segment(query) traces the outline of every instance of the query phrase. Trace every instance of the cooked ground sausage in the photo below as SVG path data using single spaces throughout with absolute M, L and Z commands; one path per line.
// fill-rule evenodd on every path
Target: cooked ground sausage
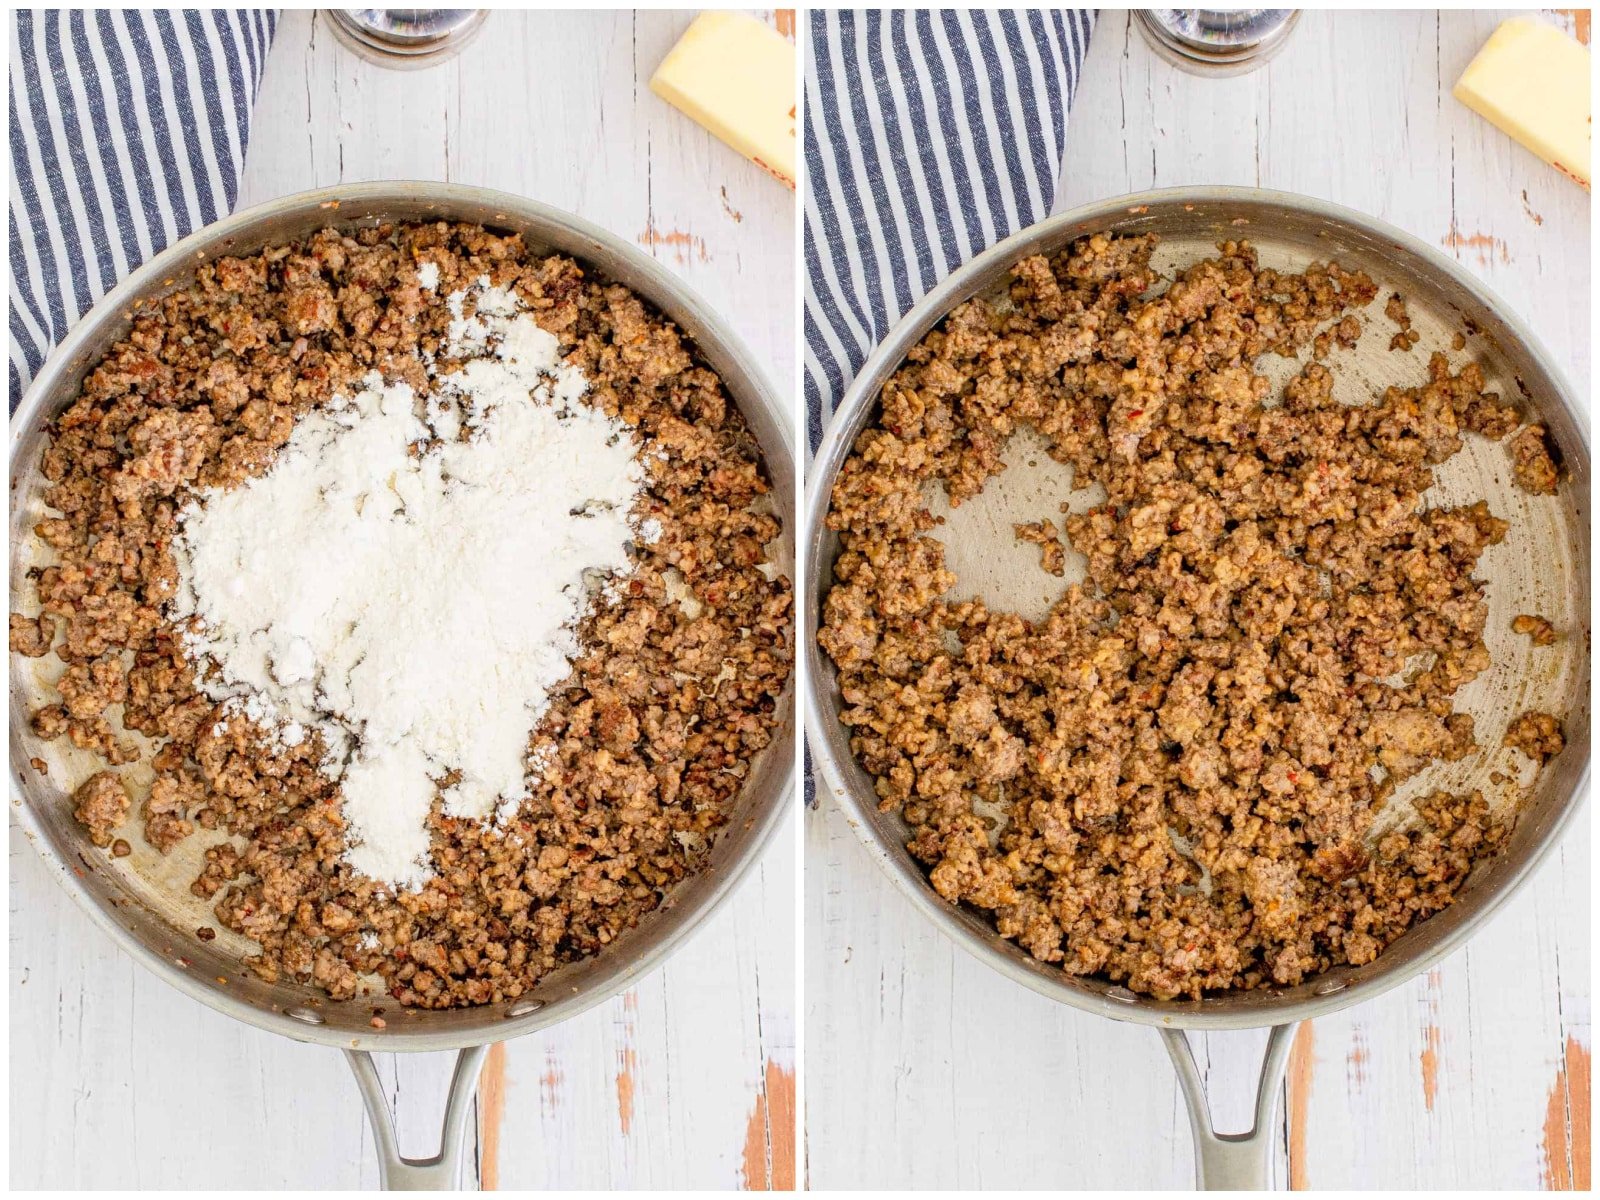
M 1551 452 L 1546 429 L 1541 425 L 1534 424 L 1523 428 L 1510 444 L 1515 482 L 1524 490 L 1535 495 L 1554 494 L 1559 482 L 1559 468 Z
M 13 649 L 42 655 L 61 621 L 59 700 L 34 714 L 33 728 L 125 763 L 138 754 L 107 713 L 122 704 L 122 726 L 154 740 L 155 783 L 140 805 L 146 839 L 164 853 L 199 829 L 226 831 L 191 890 L 213 902 L 219 922 L 260 944 L 250 964 L 262 978 L 310 981 L 343 999 L 374 971 L 402 1004 L 435 1007 L 502 1001 L 522 994 L 555 966 L 598 952 L 659 905 L 674 885 L 702 868 L 757 753 L 769 744 L 792 659 L 790 582 L 766 568 L 766 547 L 780 533 L 758 445 L 722 384 L 677 329 L 627 289 L 591 278 L 570 258 L 533 256 L 518 238 L 461 225 L 431 224 L 320 232 L 306 241 L 199 266 L 194 283 L 144 307 L 55 422 L 43 462 L 52 514 L 36 530 L 59 560 L 33 573 L 42 616 L 11 615 Z M 422 263 L 436 266 L 441 297 L 482 277 L 514 291 L 590 382 L 585 401 L 638 428 L 649 463 L 650 504 L 663 529 L 622 587 L 607 589 L 579 630 L 583 650 L 529 743 L 544 768 L 531 797 L 503 829 L 452 819 L 436 804 L 430 823 L 436 876 L 419 891 L 398 894 L 347 866 L 337 786 L 318 770 L 318 739 L 290 748 L 267 742 L 247 720 L 220 721 L 162 608 L 177 584 L 170 546 L 178 511 L 195 489 L 232 486 L 266 470 L 300 417 L 373 369 L 426 389 L 422 358 L 443 345 L 450 313 L 418 280 Z M 105 772 L 76 793 L 77 813 L 100 846 L 129 812 L 130 796 Z
M 125 821 L 131 808 L 131 800 L 125 786 L 114 772 L 101 771 L 90 777 L 73 793 L 74 817 L 87 828 L 93 844 L 100 847 L 110 847 L 113 841 L 112 832 Z
M 1546 646 L 1554 644 L 1557 640 L 1558 636 L 1551 622 L 1540 616 L 1529 614 L 1519 614 L 1512 622 L 1512 632 L 1528 636 L 1535 646 Z
M 1559 719 L 1548 713 L 1533 711 L 1519 715 L 1509 726 L 1505 735 L 1504 744 L 1518 750 L 1536 762 L 1541 764 L 1562 751 L 1565 745 L 1565 738 Z
M 1227 243 L 1163 287 L 1149 264 L 1155 238 L 1093 236 L 1055 257 L 1018 262 L 1006 302 L 967 301 L 910 351 L 834 483 L 829 523 L 841 540 L 818 640 L 837 666 L 851 744 L 941 897 L 986 911 L 1001 934 L 1072 975 L 1097 975 L 1161 998 L 1299 982 L 1338 963 L 1367 963 L 1412 924 L 1449 904 L 1474 861 L 1495 851 L 1507 832 L 1479 795 L 1432 794 L 1416 805 L 1415 821 L 1374 841 L 1373 821 L 1398 784 L 1438 759 L 1459 759 L 1475 748 L 1471 716 L 1452 710 L 1453 693 L 1487 668 L 1484 592 L 1472 569 L 1508 527 L 1482 504 L 1428 508 L 1420 498 L 1469 433 L 1501 439 L 1519 423 L 1471 364 L 1456 372 L 1436 353 L 1420 383 L 1353 406 L 1334 398 L 1332 374 L 1313 358 L 1277 393 L 1252 365 L 1264 355 L 1353 342 L 1374 282 L 1328 263 L 1293 276 L 1262 268 L 1248 243 Z M 1039 622 L 946 595 L 953 584 L 926 494 L 940 487 L 959 505 L 1001 470 L 1004 443 L 1021 426 L 1033 427 L 1082 485 L 1103 484 L 1107 503 L 1064 520 L 1067 537 L 1088 572 Z
M 1037 522 L 1015 524 L 1014 531 L 1018 540 L 1039 545 L 1041 549 L 1041 564 L 1044 570 L 1053 575 L 1062 576 L 1065 572 L 1066 557 L 1065 548 L 1060 541 L 1058 531 L 1053 521 L 1046 519 Z

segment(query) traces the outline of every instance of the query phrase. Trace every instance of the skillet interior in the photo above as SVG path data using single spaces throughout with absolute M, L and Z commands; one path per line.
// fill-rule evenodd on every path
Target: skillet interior
M 1589 741 L 1589 471 L 1586 435 L 1573 392 L 1530 335 L 1460 268 L 1415 240 L 1347 210 L 1285 194 L 1218 188 L 1171 190 L 1132 196 L 1064 214 L 1018 235 L 957 272 L 913 310 L 858 375 L 809 476 L 805 628 L 814 632 L 831 579 L 838 538 L 822 527 L 833 479 L 856 435 L 876 411 L 876 393 L 910 347 L 949 310 L 972 296 L 1004 293 L 1012 263 L 1032 253 L 1056 253 L 1080 235 L 1103 230 L 1162 235 L 1155 265 L 1165 268 L 1209 255 L 1220 240 L 1249 238 L 1267 267 L 1294 268 L 1329 258 L 1368 272 L 1381 288 L 1357 348 L 1329 357 L 1337 395 L 1359 402 L 1389 384 L 1414 385 L 1424 379 L 1428 352 L 1435 349 L 1481 362 L 1491 388 L 1517 398 L 1549 425 L 1568 472 L 1557 497 L 1531 497 L 1513 486 L 1505 447 L 1475 438 L 1440 470 L 1430 501 L 1453 504 L 1484 498 L 1512 531 L 1480 560 L 1479 577 L 1488 580 L 1490 671 L 1457 694 L 1457 705 L 1475 716 L 1480 746 L 1497 748 L 1508 721 L 1530 708 L 1562 715 L 1569 746 L 1536 777 L 1523 758 L 1503 748 L 1436 765 L 1409 782 L 1379 820 L 1402 818 L 1406 801 L 1423 788 L 1480 789 L 1491 803 L 1524 805 L 1506 852 L 1476 869 L 1453 906 L 1409 931 L 1370 965 L 1337 969 L 1296 987 L 1231 993 L 1199 1001 L 1157 1001 L 1102 980 L 1068 978 L 997 935 L 986 917 L 940 900 L 904 847 L 907 829 L 898 815 L 877 812 L 870 778 L 849 752 L 835 669 L 808 634 L 808 730 L 825 782 L 869 847 L 906 894 L 960 944 L 1016 980 L 1066 1003 L 1120 1019 L 1197 1028 L 1245 1027 L 1302 1019 L 1371 997 L 1447 955 L 1529 873 L 1582 795 Z M 1040 616 L 1068 582 L 1042 572 L 1036 547 L 1016 544 L 1010 525 L 1056 513 L 1066 472 L 1018 437 L 1007 450 L 1008 470 L 953 515 L 937 496 L 932 509 L 953 519 L 934 534 L 945 541 L 959 597 L 981 592 L 990 605 Z M 1408 354 L 1387 349 L 1393 326 L 1381 313 L 1391 291 L 1402 292 L 1421 342 Z M 1544 614 L 1565 634 L 1556 646 L 1538 650 L 1508 627 L 1514 614 Z M 1514 791 L 1488 780 L 1495 769 L 1519 777 Z M 1298 369 L 1292 362 L 1267 360 L 1275 379 Z M 1456 331 L 1469 332 L 1465 351 L 1448 350 Z M 1089 503 L 1080 491 L 1073 508 Z
M 756 759 L 732 817 L 714 846 L 708 868 L 680 884 L 655 912 L 597 956 L 560 968 L 514 1003 L 459 1010 L 388 1012 L 385 1030 L 370 1028 L 371 997 L 336 1003 L 311 986 L 262 983 L 238 961 L 254 944 L 221 928 L 209 944 L 193 935 L 200 925 L 218 926 L 208 904 L 187 891 L 204 848 L 199 830 L 165 858 L 131 832 L 134 854 L 119 861 L 91 845 L 65 799 L 76 785 L 104 764 L 63 740 L 43 741 L 28 727 L 30 713 L 52 699 L 47 682 L 60 672 L 60 661 L 51 655 L 36 660 L 11 657 L 11 806 L 24 831 L 91 915 L 129 951 L 183 991 L 235 1017 L 302 1040 L 388 1050 L 437 1050 L 514 1037 L 553 1024 L 619 992 L 654 966 L 728 894 L 782 821 L 792 780 L 794 724 L 793 681 L 781 699 L 774 740 Z M 720 376 L 762 447 L 783 527 L 773 561 L 794 578 L 794 483 L 790 425 L 772 387 L 729 331 L 701 301 L 653 261 L 610 235 L 555 209 L 484 189 L 428 183 L 387 183 L 349 186 L 285 198 L 236 215 L 173 246 L 105 297 L 51 356 L 11 424 L 11 611 L 33 611 L 37 603 L 24 573 L 44 550 L 30 531 L 44 513 L 39 465 L 47 421 L 74 399 L 84 375 L 128 328 L 131 303 L 182 288 L 197 263 L 296 239 L 330 225 L 351 230 L 384 221 L 457 220 L 520 233 L 534 252 L 563 252 L 651 301 L 687 333 Z M 49 765 L 44 776 L 27 765 L 36 756 Z

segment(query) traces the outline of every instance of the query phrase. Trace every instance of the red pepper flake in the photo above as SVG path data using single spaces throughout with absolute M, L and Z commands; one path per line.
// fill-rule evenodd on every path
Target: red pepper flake
M 1297 773 L 1293 771 L 1289 771 L 1287 774 L 1288 781 L 1292 784 L 1296 784 L 1298 781 L 1298 777 Z
M 1130 410 L 1128 414 L 1128 419 L 1132 420 L 1143 415 L 1145 410 L 1141 408 L 1139 409 Z

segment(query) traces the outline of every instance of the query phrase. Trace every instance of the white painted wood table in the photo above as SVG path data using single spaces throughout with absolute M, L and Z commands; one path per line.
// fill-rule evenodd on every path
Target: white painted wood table
M 324 20 L 304 11 L 285 14 L 264 75 L 240 205 L 343 181 L 413 178 L 468 182 L 520 193 L 574 212 L 644 246 L 724 315 L 785 389 L 795 376 L 792 194 L 648 92 L 647 78 L 690 20 L 690 13 L 496 13 L 458 59 L 421 71 L 391 71 L 363 62 L 334 40 Z M 30 845 L 12 830 L 10 911 L 11 1182 L 14 1187 L 345 1188 L 377 1186 L 375 1154 L 353 1080 L 339 1053 L 288 1041 L 227 1020 L 159 983 L 112 946 L 46 875 Z M 760 1187 L 792 1178 L 795 1040 L 795 833 L 776 844 L 722 912 L 664 967 L 623 996 L 553 1029 L 492 1051 L 472 1132 L 475 1149 L 464 1187 Z M 424 1055 L 382 1064 L 409 1155 L 433 1152 L 451 1057 Z
M 1000 977 L 931 931 L 876 868 L 834 807 L 807 811 L 805 1083 L 809 1180 L 813 1187 L 1189 1188 L 1193 1178 L 1189 1128 L 1172 1068 L 1153 1030 L 1093 1018 L 1050 1002 Z M 1152 55 L 1124 12 L 1104 12 L 1094 34 L 1069 129 L 1060 208 L 1151 187 L 1201 183 L 1259 185 L 1332 199 L 1383 218 L 1455 254 L 1531 324 L 1582 391 L 1590 381 L 1589 196 L 1449 97 L 1449 87 L 1503 13 L 1307 13 L 1280 56 L 1251 76 L 1213 81 L 1179 74 Z M 1301 1028 L 1274 1155 L 1278 1186 L 1341 1188 L 1571 1187 L 1588 1185 L 1590 911 L 1587 815 L 1532 884 L 1465 948 L 1428 975 L 1373 1002 Z M 1197 1042 L 1197 1058 L 1210 1072 L 1221 1128 L 1248 1127 L 1244 1098 L 1262 1040 Z

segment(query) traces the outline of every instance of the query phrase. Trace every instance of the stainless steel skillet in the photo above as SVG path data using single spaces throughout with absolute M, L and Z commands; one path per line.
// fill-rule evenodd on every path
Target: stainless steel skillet
M 31 712 L 52 699 L 47 684 L 61 669 L 55 657 L 12 660 L 10 750 L 12 814 L 67 891 L 124 950 L 175 987 L 221 1013 L 284 1036 L 343 1049 L 351 1060 L 376 1134 L 385 1187 L 422 1189 L 455 1186 L 461 1137 L 486 1045 L 542 1030 L 617 994 L 658 965 L 729 897 L 783 822 L 791 791 L 795 720 L 792 684 L 779 704 L 777 736 L 753 765 L 735 812 L 712 851 L 710 867 L 675 889 L 658 910 L 599 955 L 556 971 L 515 1003 L 463 1010 L 389 1013 L 385 1030 L 371 1028 L 370 999 L 336 1003 L 312 987 L 259 981 L 239 965 L 251 944 L 221 929 L 214 941 L 201 942 L 193 931 L 215 923 L 208 906 L 187 892 L 203 849 L 196 834 L 165 859 L 129 830 L 135 853 L 119 861 L 92 847 L 65 798 L 97 765 L 61 740 L 44 742 L 28 727 Z M 354 229 L 388 221 L 452 220 L 521 233 L 533 251 L 564 253 L 652 302 L 685 332 L 720 376 L 761 446 L 784 531 L 773 549 L 776 568 L 794 577 L 793 432 L 787 404 L 725 323 L 690 290 L 636 247 L 574 216 L 506 193 L 432 182 L 388 182 L 345 186 L 291 196 L 236 214 L 171 246 L 104 297 L 48 359 L 11 422 L 11 608 L 31 612 L 36 605 L 25 572 L 44 552 L 31 530 L 44 514 L 40 463 L 48 422 L 76 396 L 82 379 L 126 329 L 134 305 L 184 286 L 198 263 L 297 239 L 327 226 Z M 425 1160 L 401 1159 L 369 1051 L 459 1051 L 439 1156 Z M 28 765 L 36 756 L 49 766 L 42 776 Z
M 1213 187 L 1158 190 L 1081 207 L 1024 230 L 957 270 L 913 308 L 868 359 L 841 404 L 807 477 L 803 605 L 807 737 L 826 791 L 912 904 L 961 947 L 1023 986 L 1096 1015 L 1154 1026 L 1163 1032 L 1189 1106 L 1201 1186 L 1259 1189 L 1267 1185 L 1271 1118 L 1296 1023 L 1372 998 L 1416 975 L 1456 950 L 1529 878 L 1559 837 L 1585 794 L 1589 745 L 1589 452 L 1580 396 L 1520 320 L 1458 264 L 1409 235 L 1356 212 L 1315 199 L 1254 189 Z M 1547 423 L 1568 471 L 1557 497 L 1531 497 L 1512 486 L 1504 447 L 1478 439 L 1442 469 L 1430 499 L 1454 503 L 1484 498 L 1513 531 L 1480 561 L 1479 574 L 1488 580 L 1491 669 L 1456 698 L 1475 718 L 1481 746 L 1497 747 L 1508 720 L 1530 708 L 1562 714 L 1569 745 L 1535 777 L 1513 751 L 1497 750 L 1429 769 L 1399 793 L 1383 820 L 1401 817 L 1406 801 L 1422 788 L 1479 789 L 1493 802 L 1522 805 L 1507 851 L 1475 872 L 1452 907 L 1411 930 L 1370 965 L 1335 970 L 1293 988 L 1225 994 L 1198 1002 L 1161 1002 L 1101 980 L 1074 978 L 1039 963 L 997 934 L 986 918 L 938 898 L 907 851 L 903 821 L 878 811 L 871 779 L 850 752 L 835 669 L 814 640 L 823 601 L 831 585 L 838 538 L 824 527 L 834 480 L 859 432 L 874 414 L 880 389 L 914 345 L 952 309 L 973 296 L 1003 292 L 1012 265 L 1030 254 L 1058 252 L 1079 236 L 1101 231 L 1161 234 L 1157 266 L 1193 261 L 1225 239 L 1249 238 L 1268 266 L 1291 268 L 1330 258 L 1367 271 L 1382 289 L 1357 348 L 1329 359 L 1337 394 L 1359 402 L 1386 385 L 1419 382 L 1432 348 L 1479 361 L 1492 385 Z M 1006 456 L 1010 468 L 954 513 L 929 498 L 948 523 L 939 530 L 962 597 L 980 591 L 991 606 L 1042 614 L 1064 583 L 1040 571 L 1035 547 L 1016 547 L 1010 524 L 1051 514 L 1066 494 L 1052 461 L 1028 449 L 1019 436 Z M 1184 1030 L 1271 1028 L 1249 1135 L 1217 1135 Z M 1409 354 L 1387 348 L 1394 327 L 1381 314 L 1389 292 L 1401 292 L 1422 342 Z M 1537 650 L 1508 628 L 1519 612 L 1542 613 L 1564 632 L 1557 647 Z M 1490 772 L 1518 773 L 1511 790 L 1490 781 Z M 1448 349 L 1456 332 L 1469 335 L 1465 351 Z

